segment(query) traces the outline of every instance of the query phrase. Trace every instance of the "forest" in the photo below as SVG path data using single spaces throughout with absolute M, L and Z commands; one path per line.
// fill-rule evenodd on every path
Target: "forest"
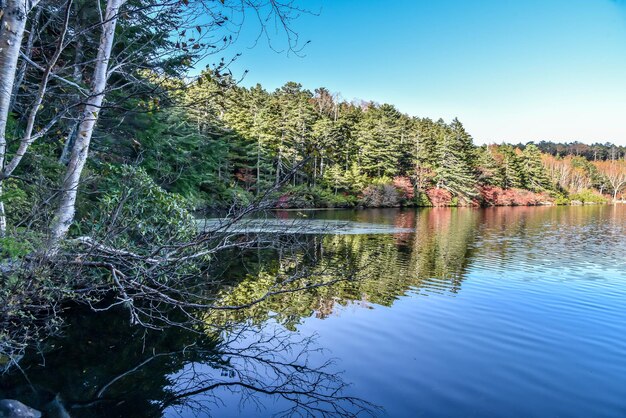
M 552 148 L 545 142 L 517 145 L 474 145 L 472 137 L 457 118 L 450 122 L 408 116 L 390 104 L 379 104 L 369 101 L 346 102 L 323 87 L 312 92 L 292 81 L 270 93 L 260 85 L 249 88 L 237 86 L 229 76 L 219 84 L 208 70 L 202 74 L 184 91 L 182 99 L 187 109 L 189 136 L 205 134 L 204 139 L 197 138 L 194 143 L 211 143 L 213 160 L 204 165 L 204 173 L 211 173 L 210 185 L 203 183 L 193 166 L 201 162 L 188 159 L 176 161 L 146 151 L 144 162 L 153 178 L 159 179 L 164 166 L 171 174 L 158 182 L 165 189 L 188 197 L 195 194 L 199 207 L 232 203 L 237 199 L 249 199 L 281 181 L 286 173 L 292 173 L 290 181 L 282 188 L 277 200 L 278 207 L 309 207 L 466 206 L 565 204 L 570 202 L 597 203 L 616 200 L 623 187 L 625 149 L 610 144 L 581 147 L 575 144 Z M 150 138 L 136 137 L 131 139 L 141 144 Z M 160 146 L 150 142 L 149 148 L 158 150 Z M 188 155 L 193 150 L 187 149 L 181 155 Z
M 57 327 L 61 302 L 74 297 L 92 305 L 114 294 L 112 305 L 128 307 L 133 324 L 173 323 L 161 307 L 174 306 L 190 321 L 192 309 L 214 308 L 219 292 L 191 292 L 188 284 L 211 273 L 212 262 L 221 251 L 275 245 L 258 238 L 238 241 L 215 231 L 198 231 L 195 219 L 208 209 L 226 211 L 233 222 L 257 211 L 281 208 L 594 204 L 621 201 L 626 184 L 626 149 L 608 144 L 598 145 L 540 143 L 477 145 L 460 120 L 446 121 L 407 115 L 393 105 L 366 101 L 347 101 L 322 86 L 312 91 L 293 81 L 271 91 L 259 84 L 248 88 L 243 74 L 232 74 L 230 48 L 249 22 L 263 40 L 274 42 L 266 27 L 277 27 L 286 50 L 298 52 L 303 44 L 290 24 L 304 12 L 293 2 L 219 0 L 105 0 L 95 4 L 85 0 L 5 0 L 0 3 L 0 297 L 0 357 L 19 351 Z M 294 279 L 274 283 L 260 299 L 313 286 Z
M 181 217 L 205 209 L 244 208 L 262 197 L 276 207 L 478 206 L 595 203 L 618 200 L 624 187 L 626 149 L 608 144 L 589 146 L 577 143 L 562 145 L 550 143 L 477 146 L 458 118 L 448 122 L 406 115 L 392 105 L 365 101 L 346 101 L 323 87 L 311 91 L 292 81 L 271 92 L 258 85 L 244 88 L 229 68 L 230 61 L 222 60 L 193 77 L 188 74 L 206 57 L 225 50 L 233 42 L 233 34 L 242 29 L 237 17 L 256 10 L 260 20 L 274 19 L 287 24 L 298 9 L 276 3 L 153 2 L 143 1 L 106 3 L 106 10 L 92 10 L 87 2 L 42 1 L 19 13 L 22 3 L 4 7 L 2 41 L 13 46 L 2 51 L 2 101 L 0 105 L 0 227 L 3 233 L 22 228 L 49 236 L 49 244 L 56 247 L 71 229 L 85 229 L 94 213 L 100 213 L 123 195 L 129 180 L 177 208 Z M 294 33 L 285 25 L 286 38 L 292 48 Z M 200 12 L 212 18 L 199 23 Z

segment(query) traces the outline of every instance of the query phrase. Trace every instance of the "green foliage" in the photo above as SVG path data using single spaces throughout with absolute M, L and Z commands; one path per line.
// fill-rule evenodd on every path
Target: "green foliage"
M 3 183 L 3 193 L 1 199 L 5 204 L 6 208 L 10 208 L 10 212 L 19 213 L 25 213 L 33 203 L 24 187 L 19 182 L 14 179 L 9 179 Z
M 585 189 L 581 191 L 570 195 L 570 201 L 579 201 L 585 204 L 602 204 L 607 203 L 607 199 L 601 195 L 594 191 L 589 189 Z
M 472 165 L 473 155 L 472 149 L 468 146 L 469 139 L 458 131 L 460 128 L 456 127 L 456 131 L 447 133 L 441 139 L 436 150 L 438 157 L 438 161 L 435 169 L 436 173 L 435 179 L 436 183 L 436 187 L 446 189 L 458 197 L 467 200 L 477 196 L 476 186 L 477 182 L 476 176 Z
M 558 193 L 555 198 L 554 200 L 554 204 L 557 205 L 569 205 L 571 201 L 569 198 L 564 195 L 560 193 Z
M 187 201 L 179 195 L 167 192 L 157 185 L 143 168 L 126 165 L 113 165 L 109 164 L 102 167 L 99 173 L 101 177 L 98 187 L 97 203 L 91 212 L 86 223 L 96 236 L 105 234 L 115 237 L 113 241 L 130 245 L 142 244 L 152 246 L 164 244 L 172 240 L 181 240 L 191 237 L 196 229 L 194 220 L 188 209 Z
M 346 208 L 355 206 L 356 202 L 356 198 L 354 196 L 342 193 L 336 194 L 329 190 L 324 188 L 317 187 L 312 189 L 315 196 L 315 206 L 318 207 L 341 208 Z
M 360 168 L 357 163 L 353 163 L 350 167 L 345 173 L 346 182 L 349 184 L 351 190 L 358 192 L 362 190 L 366 185 L 368 180 L 366 175 L 362 173 Z
M 502 180 L 501 188 L 502 187 L 506 189 L 513 188 L 522 188 L 524 180 L 524 175 L 519 157 L 516 153 L 516 151 L 512 146 L 506 145 L 499 148 Z
M 1 199 L 5 204 L 8 227 L 15 227 L 25 225 L 29 225 L 31 229 L 36 230 L 48 224 L 50 211 L 45 209 L 49 206 L 52 191 L 57 191 L 58 183 L 64 166 L 58 163 L 54 144 L 45 142 L 33 144 L 14 173 L 14 177 L 10 177 L 2 182 L 3 193 Z
M 416 194 L 416 203 L 418 207 L 430 207 L 433 205 L 432 204 L 428 198 L 427 194 L 422 192 L 420 192 Z
M 370 183 L 373 185 L 377 186 L 388 185 L 392 183 L 392 178 L 391 178 L 387 176 L 382 176 L 380 177 L 376 177 L 371 179 Z
M 535 192 L 539 192 L 551 189 L 552 187 L 549 180 L 541 160 L 541 151 L 533 144 L 528 144 L 523 151 L 520 158 L 522 167 L 522 183 L 524 188 Z
M 339 190 L 348 190 L 350 185 L 348 180 L 342 169 L 338 165 L 334 165 L 329 168 L 325 171 L 322 179 L 323 185 L 330 189 L 334 191 L 336 195 Z
M 260 85 L 249 88 L 238 87 L 231 77 L 218 77 L 207 70 L 182 93 L 180 100 L 188 109 L 184 113 L 173 111 L 135 118 L 142 131 L 129 130 L 140 145 L 132 160 L 141 158 L 143 167 L 166 190 L 183 195 L 197 207 L 244 204 L 261 192 L 290 176 L 290 189 L 285 192 L 291 206 L 342 206 L 351 204 L 367 190 L 371 197 L 384 195 L 382 188 L 370 187 L 390 184 L 393 177 L 408 178 L 418 193 L 414 200 L 419 205 L 428 205 L 423 193 L 436 188 L 451 193 L 452 204 L 465 205 L 477 199 L 479 186 L 526 189 L 537 193 L 554 191 L 555 187 L 545 168 L 540 149 L 533 144 L 517 147 L 508 145 L 475 147 L 471 136 L 457 118 L 450 123 L 410 117 L 388 104 L 338 102 L 325 88 L 312 93 L 293 81 L 272 92 L 265 91 Z M 595 187 L 606 186 L 591 164 L 584 159 L 585 171 Z M 384 200 L 386 206 L 396 199 L 366 199 L 368 206 Z
M 504 182 L 502 168 L 494 156 L 494 147 L 486 146 L 477 148 L 477 164 L 479 175 L 479 181 L 485 185 L 501 187 Z
M 4 237 L 0 237 L 0 259 L 7 259 L 5 258 L 13 259 L 23 257 L 27 255 L 32 252 L 34 248 L 33 244 L 22 236 L 8 236 Z

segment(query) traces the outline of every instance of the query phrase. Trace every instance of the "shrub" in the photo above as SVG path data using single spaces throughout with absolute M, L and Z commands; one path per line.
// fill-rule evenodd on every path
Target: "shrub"
M 431 205 L 437 207 L 441 207 L 450 206 L 452 202 L 452 197 L 451 193 L 447 190 L 439 188 L 434 188 L 426 190 L 425 194 L 426 194 Z
M 415 191 L 413 185 L 408 177 L 404 176 L 396 176 L 393 180 L 393 185 L 399 192 L 404 199 L 409 200 L 413 200 L 415 197 Z
M 400 205 L 401 199 L 400 194 L 394 186 L 390 184 L 385 184 L 379 185 L 373 184 L 366 187 L 363 191 L 360 200 L 361 204 L 366 207 L 395 207 Z
M 416 195 L 416 205 L 419 207 L 430 207 L 433 205 L 432 204 L 429 199 L 427 193 L 418 191 Z
M 0 237 L 0 258 L 3 260 L 7 258 L 13 259 L 26 256 L 34 250 L 33 244 L 22 236 L 17 237 L 11 236 L 4 237 Z
M 333 191 L 323 188 L 313 188 L 315 203 L 316 207 L 327 207 L 331 208 L 338 207 L 340 208 L 353 207 L 355 203 L 355 198 L 345 193 L 334 193 Z
M 553 199 L 544 193 L 537 193 L 526 190 L 514 188 L 505 189 L 495 186 L 483 186 L 479 188 L 482 204 L 486 206 L 529 206 L 545 204 L 546 202 L 552 203 Z
M 571 200 L 562 194 L 558 194 L 555 198 L 554 203 L 556 205 L 569 205 Z
M 188 210 L 186 200 L 179 195 L 167 192 L 157 185 L 143 168 L 126 165 L 106 165 L 107 175 L 102 178 L 99 185 L 100 193 L 98 197 L 96 206 L 89 216 L 85 225 L 95 234 L 113 234 L 116 241 L 121 244 L 142 244 L 157 245 L 165 243 L 172 239 L 178 240 L 190 237 L 196 230 L 194 219 Z
M 579 201 L 585 204 L 602 204 L 607 203 L 607 199 L 600 194 L 592 190 L 584 189 L 579 192 L 570 195 L 570 200 L 575 201 Z

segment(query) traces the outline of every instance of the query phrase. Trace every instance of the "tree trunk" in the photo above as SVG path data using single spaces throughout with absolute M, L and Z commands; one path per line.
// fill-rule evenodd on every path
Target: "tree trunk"
M 275 183 L 277 186 L 280 182 L 281 173 L 282 165 L 282 148 L 284 136 L 284 130 L 281 134 L 281 137 L 278 149 L 277 162 L 277 167 L 276 172 Z
M 43 103 L 43 99 L 46 93 L 49 80 L 53 69 L 60 56 L 63 51 L 65 38 L 68 29 L 72 0 L 68 1 L 64 19 L 64 25 L 57 41 L 57 48 L 45 67 L 39 87 L 27 117 L 25 131 L 15 154 L 10 161 L 4 158 L 6 164 L 0 172 L 0 182 L 11 176 L 13 172 L 21 162 L 31 144 L 40 136 L 42 135 L 43 131 L 38 134 L 33 135 L 34 128 L 38 113 Z
M 258 196 L 260 195 L 261 177 L 260 170 L 261 152 L 261 148 L 260 135 L 257 141 L 257 152 L 256 173 L 256 195 Z
M 28 37 L 25 45 L 23 54 L 30 59 L 32 56 L 32 49 L 35 38 L 39 29 L 38 24 L 42 12 L 42 8 L 37 8 L 35 15 L 31 20 L 32 22 L 28 31 Z M 12 93 L 11 103 L 9 108 L 9 112 L 12 111 L 16 102 L 19 90 L 22 84 L 28 68 L 29 63 L 25 60 L 22 60 L 21 66 L 17 69 L 14 83 Z M 52 18 L 48 21 L 51 22 Z M 42 28 L 45 29 L 46 25 Z
M 21 45 L 27 20 L 27 15 L 34 6 L 39 2 L 34 0 L 27 9 L 27 2 L 20 0 L 6 0 L 1 3 L 2 7 L 0 10 L 0 169 L 4 168 L 7 147 L 6 134 L 6 128 L 8 120 L 9 112 Z M 0 201 L 0 235 L 4 235 L 6 231 L 6 223 L 4 203 Z
M 114 38 L 116 24 L 120 7 L 124 4 L 125 0 L 108 0 L 95 65 L 90 95 L 85 105 L 75 142 L 66 171 L 61 189 L 60 201 L 51 226 L 49 242 L 49 248 L 54 254 L 60 242 L 66 235 L 70 226 L 74 219 L 76 198 L 81 174 L 88 156 L 90 143 L 105 94 L 107 82 L 107 74 Z
M 63 49 L 63 45 L 68 26 L 69 15 L 71 4 L 70 0 L 67 7 L 64 21 L 65 23 L 57 44 L 57 49 L 44 71 L 43 77 L 28 116 L 25 131 L 18 148 L 12 159 L 6 165 L 7 159 L 5 154 L 6 148 L 6 141 L 4 141 L 4 146 L 0 168 L 0 235 L 5 236 L 7 225 L 4 203 L 2 202 L 3 192 L 3 181 L 12 175 L 30 146 L 37 137 L 33 135 L 33 131 L 37 114 L 42 104 L 52 69 L 60 56 Z M 4 127 L 6 133 L 6 119 Z
M 73 81 L 79 84 L 83 82 L 84 52 L 83 36 L 79 36 L 76 40 L 75 48 L 73 75 Z M 77 121 L 73 123 L 66 138 L 62 152 L 58 162 L 66 166 L 69 163 L 70 153 L 72 149 L 80 123 L 80 118 Z M 76 21 L 76 28 L 82 28 L 85 17 L 85 13 L 86 7 L 78 7 Z M 81 100 L 78 94 L 74 96 L 77 103 Z

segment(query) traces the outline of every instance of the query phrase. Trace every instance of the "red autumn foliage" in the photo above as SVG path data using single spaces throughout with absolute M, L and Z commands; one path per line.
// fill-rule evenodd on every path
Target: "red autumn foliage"
M 439 188 L 434 188 L 426 190 L 426 194 L 429 200 L 433 206 L 437 207 L 441 207 L 450 206 L 452 201 L 452 197 L 451 193 L 447 190 Z
M 415 191 L 413 185 L 408 177 L 404 176 L 396 176 L 393 180 L 393 185 L 400 193 L 403 198 L 408 200 L 412 200 L 415 196 Z
M 479 188 L 483 206 L 531 206 L 552 203 L 552 199 L 548 195 L 540 193 L 536 193 L 526 190 L 513 188 L 511 189 L 503 189 L 499 187 L 491 186 L 483 186 Z

